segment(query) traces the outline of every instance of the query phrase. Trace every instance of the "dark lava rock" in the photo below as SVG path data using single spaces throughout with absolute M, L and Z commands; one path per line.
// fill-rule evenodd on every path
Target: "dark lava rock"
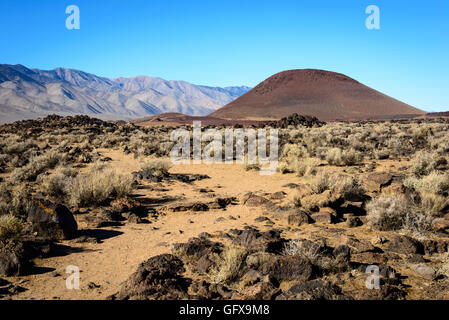
M 261 267 L 261 270 L 264 275 L 269 275 L 271 279 L 275 279 L 278 283 L 285 280 L 290 281 L 294 280 L 299 281 L 305 281 L 309 280 L 312 276 L 313 272 L 313 267 L 309 260 L 304 258 L 293 256 L 278 256 L 271 261 Z
M 223 245 L 217 242 L 213 242 L 203 237 L 193 238 L 189 239 L 187 243 L 174 243 L 172 251 L 182 258 L 185 257 L 189 259 L 193 258 L 198 259 L 211 253 L 217 253 L 217 254 L 221 253 L 223 249 Z
M 48 237 L 55 240 L 71 239 L 77 236 L 78 227 L 73 215 L 69 209 L 63 205 L 50 203 L 44 203 L 40 201 L 34 201 L 28 211 L 28 220 L 32 223 L 33 231 L 38 233 L 39 236 Z
M 308 240 L 303 240 L 298 243 L 299 249 L 303 256 L 309 258 L 311 262 L 318 270 L 321 273 L 337 272 L 346 271 L 350 266 L 350 248 L 346 245 L 340 245 L 334 248 L 327 246 L 325 241 L 319 241 L 315 242 Z
M 341 289 L 337 286 L 327 281 L 319 280 L 312 280 L 303 284 L 295 285 L 285 292 L 276 298 L 276 300 L 347 300 L 351 298 L 342 294 Z
M 408 254 L 423 253 L 423 248 L 422 244 L 418 241 L 408 236 L 402 235 L 395 235 L 390 241 L 388 244 L 386 249 L 392 252 L 393 252 L 401 254 Z
M 22 243 L 14 241 L 16 242 L 10 242 L 0 248 L 0 275 L 7 276 L 16 276 L 21 274 L 25 266 L 28 262 L 26 258 L 25 250 Z
M 47 257 L 51 252 L 53 245 L 51 241 L 47 239 L 33 238 L 35 239 L 23 239 L 0 244 L 0 275 L 7 276 L 16 276 L 23 275 L 25 272 L 32 264 L 30 260 L 37 257 Z
M 236 244 L 244 247 L 249 250 L 273 252 L 273 253 L 282 251 L 284 246 L 285 240 L 280 237 L 280 232 L 273 229 L 265 232 L 261 232 L 253 228 L 249 228 L 244 230 L 237 234 L 233 241 L 235 245 Z
M 289 214 L 287 220 L 289 225 L 297 227 L 302 225 L 304 224 L 308 224 L 310 220 L 310 218 L 308 214 L 304 211 L 300 210 L 296 210 L 295 213 Z
M 129 277 L 123 285 L 120 291 L 111 298 L 115 299 L 124 300 L 133 299 L 137 300 L 156 299 L 188 299 L 187 289 L 188 287 L 186 280 L 179 275 L 185 271 L 182 261 L 170 254 L 163 254 L 151 258 L 139 266 L 136 272 Z

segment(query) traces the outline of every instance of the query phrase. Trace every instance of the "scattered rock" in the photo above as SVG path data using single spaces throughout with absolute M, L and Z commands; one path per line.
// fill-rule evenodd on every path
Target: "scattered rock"
M 242 200 L 243 204 L 244 204 L 250 207 L 257 207 L 265 205 L 271 202 L 267 199 L 261 196 L 256 195 L 250 192 L 243 196 Z
M 288 215 L 287 220 L 289 225 L 296 227 L 298 227 L 304 224 L 308 224 L 310 220 L 310 218 L 306 212 L 298 209 L 293 213 Z
M 39 236 L 48 237 L 55 240 L 71 239 L 77 236 L 78 228 L 77 223 L 69 209 L 62 205 L 36 200 L 31 206 L 28 212 L 28 220 L 32 223 L 33 231 L 37 233 Z
M 318 212 L 312 214 L 311 217 L 315 222 L 327 224 L 335 223 L 337 218 L 336 217 L 336 211 L 331 208 L 326 207 L 324 208 L 320 208 Z
M 136 271 L 127 279 L 118 293 L 112 297 L 113 299 L 124 300 L 132 299 L 133 300 L 153 299 L 157 300 L 162 299 L 188 299 L 187 291 L 188 287 L 184 279 L 179 275 L 185 271 L 182 261 L 174 256 L 169 254 L 163 254 L 151 258 L 139 266 Z
M 295 280 L 298 281 L 305 281 L 309 280 L 312 276 L 313 270 L 313 266 L 307 259 L 299 257 L 293 256 L 277 256 L 268 263 L 262 267 L 263 273 L 264 275 L 268 275 L 279 282 L 286 280 L 289 281 Z
M 351 297 L 346 296 L 341 293 L 341 289 L 337 286 L 327 281 L 319 280 L 312 280 L 301 284 L 295 285 L 285 292 L 276 298 L 276 300 L 347 300 Z
M 423 249 L 422 244 L 418 241 L 408 236 L 400 235 L 395 235 L 390 241 L 387 246 L 387 250 L 397 253 L 402 254 L 408 254 L 423 253 Z
M 410 265 L 411 269 L 416 273 L 422 277 L 426 279 L 431 280 L 435 279 L 435 278 L 437 274 L 437 270 L 434 268 L 423 263 L 418 263 L 420 264 L 414 264 Z
M 380 192 L 383 187 L 388 186 L 391 182 L 393 178 L 394 177 L 390 174 L 386 172 L 375 172 L 368 174 L 364 180 L 363 178 L 363 182 L 368 192 Z
M 249 228 L 240 232 L 233 240 L 234 244 L 242 246 L 250 250 L 257 251 L 276 252 L 280 252 L 283 248 L 285 240 L 280 237 L 280 232 L 277 230 L 272 230 L 264 232 L 261 232 L 253 228 Z

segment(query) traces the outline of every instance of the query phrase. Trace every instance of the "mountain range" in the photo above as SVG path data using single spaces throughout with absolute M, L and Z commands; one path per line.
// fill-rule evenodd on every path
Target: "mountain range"
M 30 69 L 22 65 L 13 65 L 1 64 L 0 69 L 0 124 L 25 119 L 32 119 L 52 114 L 67 115 L 84 114 L 107 120 L 129 120 L 156 114 L 168 112 L 177 112 L 189 115 L 199 116 L 211 113 L 247 92 L 251 88 L 244 86 L 225 87 L 225 88 L 196 85 L 183 81 L 170 81 L 155 77 L 141 76 L 126 78 L 106 78 L 74 69 L 58 68 L 50 71 L 35 69 Z

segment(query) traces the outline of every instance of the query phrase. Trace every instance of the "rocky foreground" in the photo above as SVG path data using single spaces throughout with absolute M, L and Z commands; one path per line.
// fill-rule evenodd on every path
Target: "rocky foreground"
M 85 117 L 49 117 L 38 121 L 22 122 L 0 128 L 0 207 L 0 298 L 5 299 L 321 299 L 337 300 L 358 299 L 449 299 L 449 206 L 447 200 L 449 188 L 447 153 L 449 149 L 446 120 L 319 124 L 309 127 L 293 122 L 308 119 L 293 115 L 280 125 L 281 155 L 280 172 L 270 176 L 260 176 L 257 167 L 248 165 L 173 165 L 165 158 L 171 145 L 168 139 L 170 128 L 141 128 L 128 124 L 103 122 Z M 81 290 L 68 290 L 66 268 L 69 264 L 79 266 L 81 271 Z

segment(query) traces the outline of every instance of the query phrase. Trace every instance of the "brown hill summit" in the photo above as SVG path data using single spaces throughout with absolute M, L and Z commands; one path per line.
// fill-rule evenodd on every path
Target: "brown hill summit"
M 366 86 L 353 79 L 342 74 L 322 70 L 308 69 L 300 69 L 281 72 L 270 77 L 245 94 L 209 115 L 213 117 L 227 119 L 252 119 L 256 120 L 269 119 L 279 119 L 294 113 L 314 116 L 322 120 L 353 120 L 407 117 L 426 114 L 425 112 L 390 97 Z

